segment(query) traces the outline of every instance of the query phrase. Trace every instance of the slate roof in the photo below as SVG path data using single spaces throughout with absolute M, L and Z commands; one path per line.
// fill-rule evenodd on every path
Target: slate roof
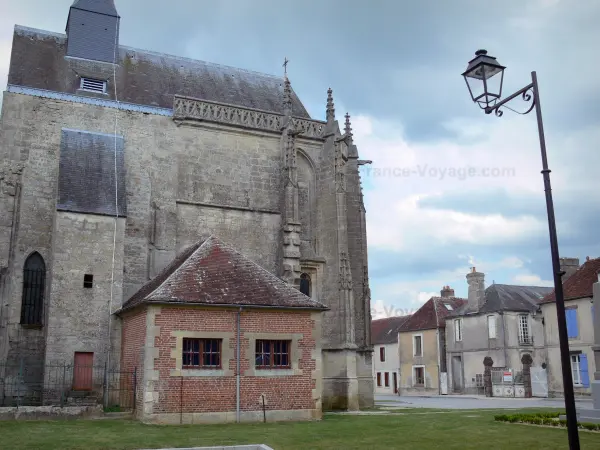
M 74 8 L 94 12 L 111 16 L 115 17 L 119 17 L 113 0 L 75 0 L 71 7 Z
M 485 301 L 481 308 L 474 308 L 468 304 L 451 315 L 457 316 L 469 314 L 483 314 L 504 311 L 527 312 L 534 312 L 539 308 L 538 304 L 543 297 L 552 291 L 552 287 L 524 286 L 497 284 L 491 284 L 485 291 Z
M 118 54 L 117 87 L 118 100 L 122 102 L 172 109 L 174 95 L 187 96 L 204 100 L 279 113 L 283 114 L 283 77 L 270 75 L 217 64 L 123 46 L 119 46 Z M 81 76 L 108 78 L 110 84 L 113 77 L 112 65 L 100 62 L 65 59 L 67 35 L 19 26 L 15 27 L 8 81 L 9 85 L 21 86 L 71 94 L 78 94 Z M 294 117 L 310 118 L 308 112 L 292 89 L 292 107 Z M 114 100 L 114 86 L 110 86 L 103 98 Z
M 598 280 L 598 274 L 600 271 L 600 258 L 596 258 L 594 259 L 590 259 L 585 262 L 565 281 L 563 283 L 563 292 L 565 300 L 593 297 L 593 286 Z M 550 293 L 543 298 L 540 303 L 550 303 L 556 300 L 553 288 Z
M 466 304 L 467 300 L 455 297 L 433 297 L 425 303 L 400 327 L 399 332 L 407 332 L 440 328 L 445 328 L 445 319 L 452 314 L 452 312 Z M 447 304 L 451 309 L 446 308 Z
M 61 134 L 57 209 L 63 211 L 107 215 L 115 216 L 117 212 L 115 203 L 117 203 L 119 216 L 123 217 L 127 215 L 126 200 L 126 176 L 124 160 L 124 141 L 122 136 L 118 136 L 77 130 L 63 129 Z M 115 201 L 115 150 L 116 152 L 116 169 L 118 202 Z
M 373 344 L 389 344 L 397 342 L 397 333 L 402 324 L 412 316 L 408 315 L 404 316 L 398 316 L 371 321 L 371 340 Z
M 204 241 L 197 242 L 184 250 L 160 273 L 146 284 L 123 305 L 124 310 L 143 304 L 151 303 L 166 304 L 170 303 L 221 306 L 246 306 L 297 309 L 327 310 L 326 306 L 312 299 L 236 251 L 212 235 Z

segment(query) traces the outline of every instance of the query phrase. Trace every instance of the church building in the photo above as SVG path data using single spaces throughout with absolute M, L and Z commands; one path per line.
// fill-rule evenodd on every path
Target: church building
M 357 409 L 373 406 L 372 351 L 370 332 L 370 300 L 365 213 L 359 170 L 361 164 L 347 113 L 341 130 L 336 118 L 332 90 L 324 91 L 325 120 L 311 118 L 286 76 L 276 76 L 124 46 L 119 43 L 120 18 L 113 0 L 75 0 L 66 16 L 66 34 L 15 26 L 9 73 L 0 120 L 0 404 L 9 404 L 15 398 L 15 382 L 23 384 L 18 397 L 22 405 L 31 386 L 41 386 L 35 394 L 43 405 L 53 366 L 104 367 L 136 371 L 136 414 L 142 419 L 169 423 L 186 411 L 186 421 L 260 420 L 255 411 L 273 411 L 272 418 L 318 419 L 321 409 Z M 91 389 L 95 381 L 75 374 L 69 390 Z

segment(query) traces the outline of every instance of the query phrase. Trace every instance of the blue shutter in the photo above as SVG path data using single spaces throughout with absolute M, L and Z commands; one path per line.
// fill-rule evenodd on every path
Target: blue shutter
M 566 318 L 567 326 L 568 338 L 578 338 L 577 309 L 568 309 L 564 312 L 566 312 Z
M 583 353 L 579 355 L 580 361 L 580 374 L 581 382 L 584 387 L 589 387 L 590 383 L 589 382 L 589 375 L 588 366 L 587 355 Z

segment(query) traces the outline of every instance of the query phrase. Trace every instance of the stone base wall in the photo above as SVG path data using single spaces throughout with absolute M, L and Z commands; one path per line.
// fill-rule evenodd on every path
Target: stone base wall
M 235 423 L 237 419 L 236 411 L 226 411 L 228 412 L 205 413 L 166 413 L 145 415 L 141 420 L 145 423 L 158 424 L 203 424 L 226 423 Z M 295 421 L 302 421 L 319 420 L 323 417 L 321 411 L 317 409 L 310 410 L 266 410 L 264 416 L 262 411 L 240 411 L 240 422 L 263 422 L 266 415 L 266 422 Z
M 0 421 L 5 420 L 56 420 L 75 419 L 95 417 L 99 417 L 103 415 L 103 411 L 101 405 L 95 406 L 67 407 L 62 408 L 50 406 L 36 407 L 32 406 L 12 407 L 4 407 L 0 408 Z

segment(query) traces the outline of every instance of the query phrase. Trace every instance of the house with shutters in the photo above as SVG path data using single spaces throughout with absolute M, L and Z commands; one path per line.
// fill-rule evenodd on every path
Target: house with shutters
M 409 318 L 401 326 L 398 333 L 399 383 L 399 395 L 408 395 L 438 394 L 446 393 L 442 386 L 445 382 L 446 366 L 446 348 L 445 335 L 446 319 L 451 313 L 466 304 L 466 299 L 456 298 L 453 290 L 448 286 L 444 286 L 439 297 L 432 297 L 425 303 Z
M 514 373 L 521 371 L 522 365 L 521 360 L 524 355 L 529 355 L 533 361 L 532 367 L 543 368 L 547 360 L 544 337 L 544 319 L 541 313 L 539 302 L 548 294 L 552 292 L 552 288 L 546 287 L 507 285 L 494 283 L 485 288 L 485 274 L 478 271 L 473 267 L 471 272 L 467 274 L 468 292 L 468 301 L 464 306 L 452 312 L 447 320 L 446 333 L 446 352 L 448 372 L 449 392 L 480 395 L 484 393 L 484 358 L 491 357 L 495 368 L 503 368 L 512 369 Z
M 561 263 L 561 268 L 563 272 L 563 287 L 573 382 L 576 395 L 591 395 L 590 379 L 596 369 L 593 350 L 594 342 L 594 304 L 600 302 L 600 284 L 598 276 L 600 269 L 600 258 L 592 259 L 588 258 L 580 267 L 578 258 L 562 258 Z M 545 345 L 547 354 L 548 388 L 550 396 L 563 396 L 563 387 L 561 363 L 557 323 L 556 302 L 554 290 L 540 301 L 544 324 Z
M 373 320 L 371 326 L 371 330 L 372 342 L 374 346 L 373 365 L 373 370 L 374 390 L 375 394 L 388 394 L 392 395 L 398 393 L 398 381 L 400 374 L 399 369 L 398 332 L 401 327 L 411 316 L 405 315 Z

